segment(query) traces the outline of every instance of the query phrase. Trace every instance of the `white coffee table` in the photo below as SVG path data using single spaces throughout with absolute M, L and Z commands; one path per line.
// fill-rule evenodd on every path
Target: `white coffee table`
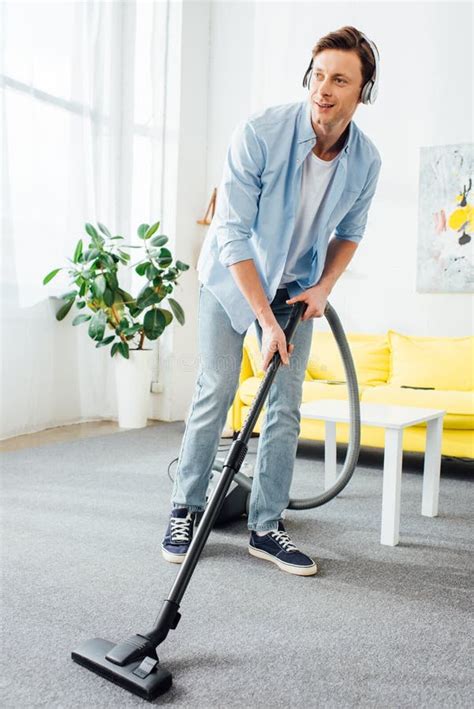
M 402 470 L 402 445 L 403 429 L 423 422 L 427 423 L 421 514 L 430 517 L 437 516 L 438 510 L 441 450 L 444 410 L 366 403 L 360 402 L 361 424 L 385 428 L 385 447 L 383 471 L 382 520 L 381 529 L 381 544 L 396 546 L 399 541 L 400 501 Z M 333 485 L 337 478 L 336 437 L 336 422 L 350 423 L 349 404 L 347 400 L 319 400 L 301 405 L 301 418 L 325 420 L 325 489 Z

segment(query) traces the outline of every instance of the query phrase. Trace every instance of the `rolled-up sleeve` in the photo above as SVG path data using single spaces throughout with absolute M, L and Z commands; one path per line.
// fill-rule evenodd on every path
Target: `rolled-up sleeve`
M 355 243 L 359 243 L 364 234 L 367 222 L 369 209 L 376 189 L 381 167 L 381 160 L 379 159 L 373 163 L 369 172 L 367 180 L 361 193 L 350 210 L 344 217 L 337 226 L 334 233 L 336 238 L 351 241 Z
M 215 216 L 216 222 L 216 236 L 220 263 L 227 267 L 240 261 L 253 258 L 253 253 L 249 241 L 257 213 L 262 184 L 261 177 L 264 166 L 264 152 L 253 127 L 248 121 L 238 125 L 233 133 L 227 153 L 222 179 L 218 191 Z

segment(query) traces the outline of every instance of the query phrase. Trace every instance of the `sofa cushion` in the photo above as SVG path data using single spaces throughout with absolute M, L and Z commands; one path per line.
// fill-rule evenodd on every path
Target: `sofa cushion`
M 257 337 L 254 335 L 247 334 L 244 340 L 244 346 L 251 364 L 254 376 L 259 377 L 263 377 L 265 373 L 262 367 L 263 361 Z M 311 377 L 307 370 L 305 376 L 305 381 L 310 381 Z
M 388 382 L 393 386 L 432 387 L 437 390 L 445 390 L 472 391 L 474 387 L 474 337 L 420 337 L 403 335 L 390 329 L 388 335 L 390 347 L 390 374 Z
M 346 335 L 351 351 L 359 383 L 373 385 L 387 382 L 389 371 L 389 346 L 387 336 L 383 334 L 372 334 L 350 333 Z M 317 331 L 313 334 L 313 338 L 308 370 L 312 378 L 316 380 L 328 380 L 345 381 L 345 373 L 338 346 L 332 332 Z
M 322 399 L 328 399 L 347 400 L 349 395 L 348 388 L 346 383 L 338 384 L 331 384 L 325 381 L 314 380 L 309 382 L 304 382 L 303 387 L 303 395 L 302 402 L 305 403 Z M 359 385 L 359 399 L 366 387 Z
M 238 389 L 238 395 L 242 403 L 248 406 L 250 406 L 253 402 L 256 392 L 262 381 L 262 377 L 253 376 L 248 378 L 241 383 Z
M 303 384 L 302 403 L 323 399 L 334 399 L 343 400 L 348 398 L 348 389 L 346 384 L 337 385 L 333 385 L 320 381 L 305 381 Z M 262 377 L 250 377 L 241 383 L 238 390 L 238 394 L 241 401 L 244 405 L 250 406 L 253 402 L 256 392 L 262 381 Z M 366 387 L 359 387 L 359 397 Z
M 474 392 L 437 390 L 427 390 L 405 389 L 388 384 L 374 387 L 368 387 L 363 390 L 360 400 L 365 403 L 378 403 L 425 408 L 441 409 L 446 411 L 443 424 L 444 429 L 474 429 Z

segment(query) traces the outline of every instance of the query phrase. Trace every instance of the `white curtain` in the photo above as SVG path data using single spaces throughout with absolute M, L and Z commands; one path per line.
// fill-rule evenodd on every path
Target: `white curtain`
M 84 222 L 103 222 L 114 232 L 133 240 L 138 224 L 162 219 L 164 179 L 163 172 L 169 2 L 115 2 L 4 2 L 0 4 L 1 48 L 1 137 L 2 267 L 0 276 L 2 353 L 2 423 L 0 438 L 64 423 L 116 415 L 112 361 L 106 348 L 95 349 L 83 326 L 71 327 L 71 314 L 60 324 L 53 318 L 58 303 L 50 298 L 70 290 L 65 270 L 45 287 L 41 280 L 53 268 L 66 265 L 79 238 L 86 238 Z M 126 288 L 131 286 L 131 272 L 124 270 L 121 280 Z

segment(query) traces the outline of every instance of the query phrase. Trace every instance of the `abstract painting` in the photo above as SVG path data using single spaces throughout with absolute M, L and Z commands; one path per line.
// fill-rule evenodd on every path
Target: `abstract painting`
M 474 239 L 473 174 L 474 145 L 469 143 L 455 145 L 424 147 L 420 149 L 419 208 L 417 276 L 417 292 L 474 292 L 474 280 L 473 243 Z

